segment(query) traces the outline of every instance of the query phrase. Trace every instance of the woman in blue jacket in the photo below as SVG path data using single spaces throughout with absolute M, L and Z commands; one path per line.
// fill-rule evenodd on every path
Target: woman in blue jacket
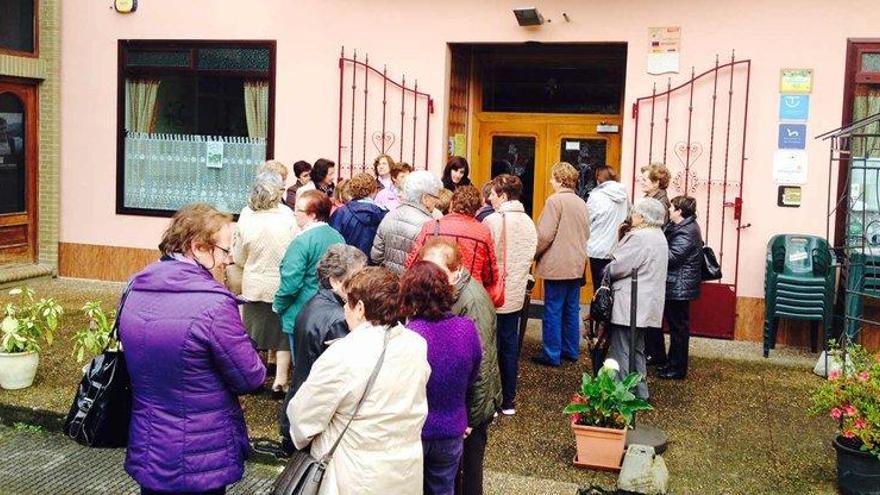
M 348 186 L 351 200 L 332 214 L 329 224 L 340 233 L 347 244 L 358 248 L 369 258 L 374 239 L 380 223 L 387 211 L 376 204 L 373 199 L 377 191 L 376 180 L 369 174 L 364 173 L 353 176 L 348 182 Z M 374 264 L 371 258 L 369 264 Z

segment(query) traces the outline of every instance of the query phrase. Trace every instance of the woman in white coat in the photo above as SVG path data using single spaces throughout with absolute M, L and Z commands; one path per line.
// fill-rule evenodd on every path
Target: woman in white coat
M 587 203 L 590 219 L 590 236 L 587 245 L 593 288 L 597 290 L 604 269 L 611 260 L 611 253 L 617 244 L 619 227 L 629 215 L 630 203 L 625 187 L 619 182 L 615 171 L 610 166 L 596 167 L 595 174 L 598 186 L 591 191 Z
M 342 433 L 364 392 L 369 378 L 381 354 L 388 333 L 387 345 L 380 370 L 355 419 L 343 437 L 327 467 L 320 495 L 421 494 L 423 487 L 423 457 L 421 433 L 428 411 L 426 387 L 430 372 L 425 339 L 399 324 L 400 301 L 398 276 L 385 268 L 368 267 L 352 275 L 343 286 L 345 316 L 351 333 L 331 345 L 315 362 L 308 378 L 290 402 L 287 412 L 291 424 L 290 433 L 295 446 L 301 450 L 311 444 L 311 454 L 318 459 L 329 451 Z
M 501 413 L 508 416 L 515 414 L 515 400 L 518 370 L 520 318 L 525 300 L 526 289 L 537 246 L 537 232 L 534 222 L 526 212 L 520 200 L 523 187 L 519 177 L 508 174 L 502 174 L 492 179 L 489 200 L 495 211 L 484 219 L 483 223 L 489 227 L 493 239 L 500 270 L 504 271 L 505 282 L 504 287 L 505 295 L 504 304 L 497 309 L 497 336 L 498 358 L 502 388 Z
M 285 189 L 282 177 L 274 172 L 265 172 L 258 175 L 253 186 L 246 206 L 239 217 L 232 246 L 234 262 L 242 269 L 241 296 L 248 301 L 242 308 L 242 317 L 249 334 L 258 350 L 276 351 L 276 374 L 272 387 L 273 398 L 279 400 L 284 397 L 285 389 L 289 384 L 290 350 L 288 338 L 282 331 L 279 316 L 272 311 L 272 303 L 280 285 L 280 263 L 289 244 L 298 230 L 293 211 L 282 203 Z

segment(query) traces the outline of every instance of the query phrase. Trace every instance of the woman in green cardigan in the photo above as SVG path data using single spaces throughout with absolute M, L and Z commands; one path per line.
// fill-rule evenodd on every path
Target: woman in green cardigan
M 329 219 L 332 204 L 329 198 L 322 192 L 313 190 L 298 194 L 296 199 L 294 212 L 301 231 L 288 246 L 280 267 L 281 284 L 274 300 L 273 310 L 281 316 L 282 330 L 288 335 L 293 355 L 294 333 L 294 324 L 297 316 L 303 307 L 319 290 L 316 272 L 317 265 L 331 244 L 345 244 L 343 237 L 327 223 Z

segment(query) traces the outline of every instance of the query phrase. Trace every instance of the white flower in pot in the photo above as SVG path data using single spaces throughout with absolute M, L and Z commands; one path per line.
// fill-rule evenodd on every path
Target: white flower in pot
M 17 389 L 29 387 L 33 382 L 39 361 L 40 344 L 43 340 L 48 346 L 53 343 L 59 317 L 63 312 L 62 307 L 53 299 L 45 299 L 35 300 L 33 290 L 27 287 L 9 290 L 9 295 L 19 296 L 19 303 L 12 302 L 6 305 L 3 318 L 0 324 L 0 388 L 9 389 Z

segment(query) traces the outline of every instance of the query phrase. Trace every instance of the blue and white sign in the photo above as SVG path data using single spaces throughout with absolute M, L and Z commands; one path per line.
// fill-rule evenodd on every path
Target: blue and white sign
M 806 139 L 806 124 L 779 124 L 778 145 L 778 149 L 805 149 Z
M 784 94 L 780 95 L 779 112 L 779 119 L 789 121 L 807 121 L 809 114 L 810 95 L 790 95 Z

